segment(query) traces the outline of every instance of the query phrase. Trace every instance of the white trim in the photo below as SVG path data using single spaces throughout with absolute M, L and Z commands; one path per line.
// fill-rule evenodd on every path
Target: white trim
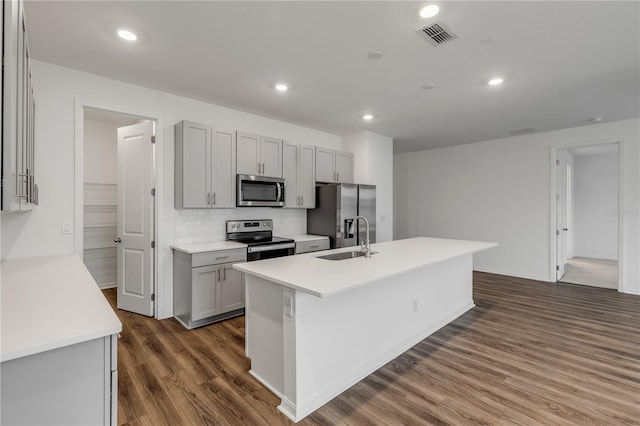
M 126 105 L 114 105 L 74 98 L 75 110 L 74 137 L 75 148 L 74 153 L 74 253 L 82 259 L 83 255 L 83 234 L 84 174 L 84 108 L 89 108 L 121 113 L 150 119 L 155 121 L 156 134 L 154 170 L 155 169 L 153 186 L 156 190 L 156 195 L 153 199 L 154 223 L 154 232 L 156 239 L 156 246 L 153 252 L 154 278 L 152 293 L 156 295 L 154 303 L 154 318 L 161 319 L 170 317 L 173 313 L 166 314 L 163 308 L 163 314 L 159 315 L 160 301 L 164 301 L 165 289 L 165 280 L 158 274 L 159 266 L 158 260 L 162 247 L 167 248 L 171 246 L 169 242 L 158 241 L 160 222 L 163 218 L 159 214 L 163 199 L 162 195 L 163 181 L 161 177 L 164 171 L 163 164 L 164 157 L 162 147 L 164 147 L 163 133 L 156 130 L 164 128 L 164 121 L 159 111 L 137 111 Z
M 557 204 L 555 195 L 557 174 L 556 171 L 556 162 L 559 150 L 580 147 L 610 144 L 618 144 L 618 212 L 623 212 L 623 172 L 624 164 L 623 162 L 624 138 L 611 138 L 608 139 L 584 142 L 578 142 L 569 145 L 553 146 L 550 147 L 550 165 L 551 171 L 550 176 L 550 228 L 549 233 L 551 237 L 549 242 L 550 249 L 549 282 L 557 282 L 555 269 L 556 261 L 556 237 L 555 232 L 557 224 L 556 212 Z M 618 292 L 625 292 L 623 269 L 623 265 L 625 258 L 625 254 L 623 250 L 623 223 L 624 215 L 619 214 L 618 223 Z

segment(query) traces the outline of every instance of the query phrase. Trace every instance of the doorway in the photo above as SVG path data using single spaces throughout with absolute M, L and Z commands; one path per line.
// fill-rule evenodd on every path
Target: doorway
M 557 151 L 556 196 L 556 281 L 560 282 L 613 289 L 619 289 L 619 219 L 618 215 L 619 197 L 619 143 L 609 143 L 561 149 Z
M 83 202 L 82 251 L 84 263 L 101 288 L 118 287 L 118 308 L 149 316 L 154 316 L 155 273 L 153 250 L 155 216 L 152 190 L 155 186 L 153 136 L 155 132 L 155 121 L 144 117 L 87 107 L 83 107 Z

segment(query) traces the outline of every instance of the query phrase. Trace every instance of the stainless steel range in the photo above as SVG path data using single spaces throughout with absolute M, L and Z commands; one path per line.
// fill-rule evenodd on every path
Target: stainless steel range
M 226 221 L 226 240 L 247 244 L 247 262 L 292 255 L 295 254 L 295 242 L 291 239 L 282 238 L 273 236 L 273 222 L 270 218 L 260 220 Z

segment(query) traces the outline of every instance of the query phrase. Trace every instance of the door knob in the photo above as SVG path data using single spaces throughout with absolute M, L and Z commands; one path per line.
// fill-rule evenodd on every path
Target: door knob
M 568 228 L 563 228 L 563 231 L 568 231 Z
M 116 243 L 121 243 L 121 238 L 119 237 L 113 240 L 115 244 Z

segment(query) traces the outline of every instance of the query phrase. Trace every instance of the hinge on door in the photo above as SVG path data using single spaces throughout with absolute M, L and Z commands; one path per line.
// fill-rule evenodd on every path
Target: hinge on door
M 155 248 L 155 241 L 151 241 L 151 247 L 152 249 Z
M 151 137 L 151 143 L 154 144 L 156 143 L 156 137 L 157 136 L 153 135 Z
M 559 236 L 560 234 L 559 230 L 556 230 L 556 236 Z
M 561 161 L 557 159 L 556 161 L 556 165 L 559 166 L 560 162 Z
M 155 293 L 152 293 L 151 296 L 151 301 L 155 301 Z
M 556 265 L 556 271 L 559 271 L 560 267 L 559 269 L 559 265 Z
M 151 191 L 151 196 L 155 196 L 156 195 L 156 191 L 155 188 L 152 188 Z
M 556 200 L 560 201 L 558 200 L 560 200 L 560 195 L 558 194 L 556 194 Z

